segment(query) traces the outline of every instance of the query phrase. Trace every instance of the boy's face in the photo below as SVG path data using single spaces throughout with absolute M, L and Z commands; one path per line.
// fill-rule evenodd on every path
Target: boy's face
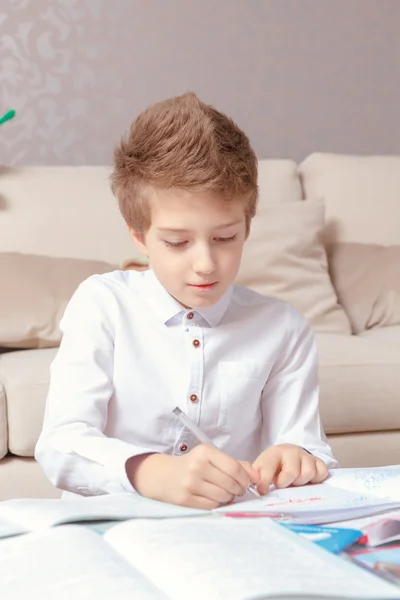
M 246 223 L 243 202 L 234 201 L 223 204 L 206 194 L 196 194 L 180 191 L 152 190 L 150 202 L 151 214 L 151 226 L 142 237 L 131 229 L 131 235 L 141 251 L 148 256 L 152 268 L 157 278 L 168 292 L 181 304 L 187 308 L 199 308 L 213 305 L 218 301 L 233 282 L 238 272 L 246 233 Z

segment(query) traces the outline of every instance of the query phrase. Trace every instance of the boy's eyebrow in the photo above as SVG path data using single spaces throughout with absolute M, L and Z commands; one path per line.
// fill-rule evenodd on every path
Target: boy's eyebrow
M 185 233 L 190 232 L 190 230 L 183 228 L 163 228 L 161 227 L 156 229 L 160 232 L 168 232 Z M 242 221 L 243 220 L 238 220 L 233 222 L 225 224 L 220 225 L 214 228 L 217 229 L 224 229 L 241 223 Z

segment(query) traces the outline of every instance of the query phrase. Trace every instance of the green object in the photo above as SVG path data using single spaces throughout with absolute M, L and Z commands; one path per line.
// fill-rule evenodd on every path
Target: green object
M 0 119 L 0 125 L 11 119 L 15 116 L 16 112 L 15 110 L 9 110 L 8 112 L 3 115 Z

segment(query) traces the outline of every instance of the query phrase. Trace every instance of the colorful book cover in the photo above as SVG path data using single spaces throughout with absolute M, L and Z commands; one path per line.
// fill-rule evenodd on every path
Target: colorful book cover
M 282 522 L 281 525 L 324 548 L 328 551 L 336 554 L 341 552 L 346 548 L 353 544 L 363 536 L 363 532 L 360 530 L 310 525 L 306 525 L 286 523 Z
M 399 585 L 400 585 L 400 544 L 396 543 L 385 547 L 377 548 L 365 548 L 361 550 L 351 550 L 348 554 L 352 561 L 360 566 L 367 568 L 383 578 Z

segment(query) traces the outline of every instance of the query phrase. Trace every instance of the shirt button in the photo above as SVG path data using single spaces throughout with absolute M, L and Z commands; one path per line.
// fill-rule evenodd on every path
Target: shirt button
M 187 449 L 188 448 L 186 444 L 181 444 L 181 447 L 180 445 L 179 449 L 181 452 L 185 452 Z
M 192 394 L 190 397 L 191 402 L 195 403 L 196 401 L 197 403 L 198 398 L 199 397 L 195 394 Z
M 194 339 L 196 340 L 193 340 L 192 345 L 196 348 L 198 348 L 200 345 L 200 341 L 198 339 Z
M 193 320 L 194 314 L 193 312 L 189 312 L 187 315 L 187 318 L 191 320 L 192 318 Z

